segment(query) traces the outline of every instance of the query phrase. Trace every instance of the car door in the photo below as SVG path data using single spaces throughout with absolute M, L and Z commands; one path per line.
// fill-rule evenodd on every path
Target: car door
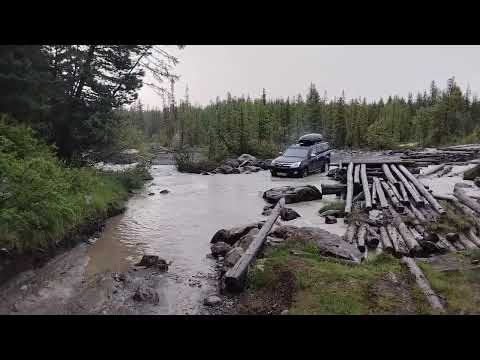
M 310 171 L 317 171 L 319 167 L 318 153 L 318 145 L 313 145 L 311 149 L 311 156 L 309 160 L 310 162 Z

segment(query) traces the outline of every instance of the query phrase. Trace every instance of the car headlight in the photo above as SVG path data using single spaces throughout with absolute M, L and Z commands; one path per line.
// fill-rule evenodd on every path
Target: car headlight
M 298 162 L 290 164 L 290 167 L 295 168 L 300 166 L 301 162 Z
M 273 166 L 276 164 L 276 160 L 272 160 L 271 163 L 272 167 Z

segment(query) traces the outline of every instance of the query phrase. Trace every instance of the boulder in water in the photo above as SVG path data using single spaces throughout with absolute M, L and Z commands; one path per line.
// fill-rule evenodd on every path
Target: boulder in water
M 163 271 L 167 271 L 170 264 L 168 263 L 163 259 L 162 259 L 155 255 L 144 255 L 140 261 L 139 263 L 135 264 L 135 266 L 143 266 L 147 268 L 154 267 L 158 268 L 158 269 Z
M 161 189 L 160 194 L 166 194 L 170 193 L 170 191 L 166 189 L 162 190 Z
M 334 216 L 329 215 L 325 217 L 325 224 L 332 224 L 337 223 L 337 218 Z
M 232 247 L 228 244 L 224 242 L 217 242 L 211 245 L 211 252 L 213 256 L 217 257 L 221 256 L 225 256 L 226 253 L 231 250 Z
M 251 161 L 255 161 L 257 160 L 256 157 L 249 154 L 244 154 L 240 155 L 237 159 L 241 162 L 243 162 L 247 160 Z
M 244 253 L 244 250 L 239 246 L 232 248 L 226 255 L 224 260 L 224 264 L 228 267 L 233 267 L 236 263 L 241 257 Z
M 267 202 L 272 203 L 277 203 L 281 197 L 285 197 L 285 204 L 294 203 L 304 201 L 308 201 L 322 199 L 322 194 L 319 189 L 314 186 L 310 185 L 303 186 L 299 186 L 295 187 L 291 186 L 284 186 L 270 189 L 264 192 L 263 197 Z
M 209 306 L 214 306 L 218 305 L 222 303 L 222 299 L 216 295 L 209 295 L 204 301 L 204 305 Z
M 258 228 L 252 228 L 248 233 L 240 239 L 237 246 L 238 246 L 244 250 L 242 251 L 246 251 L 255 238 L 256 235 L 258 234 L 259 230 Z
M 280 214 L 281 220 L 286 221 L 294 220 L 295 219 L 301 216 L 294 210 L 290 208 L 284 207 L 280 210 Z

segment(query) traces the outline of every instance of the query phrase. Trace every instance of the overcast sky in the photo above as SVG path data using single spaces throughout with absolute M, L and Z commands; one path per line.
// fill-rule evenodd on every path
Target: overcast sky
M 321 96 L 326 91 L 329 98 L 339 96 L 344 89 L 347 99 L 354 97 L 365 97 L 369 100 L 396 95 L 407 96 L 409 92 L 416 93 L 428 88 L 431 81 L 435 80 L 440 87 L 444 88 L 448 78 L 454 75 L 461 88 L 470 85 L 473 95 L 480 90 L 480 46 L 303 46 L 235 46 L 227 45 L 205 46 L 193 45 L 174 52 L 181 60 L 176 69 L 181 78 L 175 89 L 177 98 L 184 98 L 186 86 L 188 83 L 190 102 L 205 105 L 218 96 L 223 99 L 229 91 L 234 96 L 249 95 L 253 98 L 260 96 L 264 87 L 269 98 L 294 96 L 300 93 L 304 96 L 311 82 L 315 83 Z M 151 106 L 161 106 L 161 98 L 148 88 L 144 87 L 140 93 L 140 100 L 145 104 Z

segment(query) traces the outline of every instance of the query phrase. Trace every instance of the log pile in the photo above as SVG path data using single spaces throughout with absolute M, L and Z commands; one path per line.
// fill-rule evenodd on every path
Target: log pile
M 413 257 L 424 257 L 433 254 L 442 254 L 451 251 L 480 248 L 480 221 L 473 219 L 477 227 L 455 237 L 446 237 L 428 230 L 428 223 L 438 221 L 447 212 L 432 194 L 430 190 L 410 172 L 409 168 L 399 163 L 386 163 L 379 166 L 375 163 L 372 171 L 369 163 L 353 163 L 345 164 L 347 171 L 347 194 L 345 211 L 346 215 L 345 221 L 348 225 L 347 231 L 344 238 L 347 242 L 356 243 L 359 250 L 364 254 L 384 252 L 400 257 L 406 256 Z M 480 216 L 480 206 L 478 202 L 468 197 L 460 187 L 455 187 L 455 199 L 458 209 L 466 216 L 472 217 L 474 212 Z M 435 170 L 441 171 L 449 167 L 443 165 Z
M 476 144 L 476 146 L 471 145 L 463 147 L 452 146 L 434 150 L 435 151 L 413 151 L 409 150 L 405 151 L 401 157 L 404 160 L 413 162 L 418 166 L 426 166 L 434 164 L 444 165 L 450 163 L 467 162 L 479 157 L 478 156 L 480 151 L 480 145 Z

